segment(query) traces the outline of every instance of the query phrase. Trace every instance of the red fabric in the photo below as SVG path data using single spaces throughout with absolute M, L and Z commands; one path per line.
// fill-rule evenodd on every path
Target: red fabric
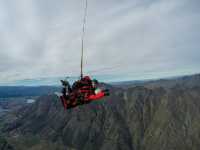
M 78 106 L 77 105 L 77 95 L 75 94 L 71 94 L 70 97 L 71 95 L 70 99 L 70 104 L 66 103 L 68 102 L 62 95 L 60 98 L 62 102 L 64 108 L 67 109 L 74 107 Z M 85 103 L 87 103 L 92 101 L 96 101 L 99 100 L 105 96 L 104 92 L 100 91 L 102 92 L 100 92 L 97 94 L 93 94 L 85 93 L 85 101 L 84 99 Z
M 99 100 L 105 96 L 105 93 L 102 91 L 96 94 L 95 95 L 94 89 L 95 91 L 95 87 L 93 87 L 91 78 L 89 76 L 85 76 L 80 80 L 76 82 L 75 81 L 74 87 L 72 93 L 71 92 L 68 98 L 70 99 L 67 99 L 63 96 L 60 97 L 63 105 L 65 109 L 72 108 L 72 107 L 76 107 L 78 105 L 77 101 L 81 95 L 82 97 L 83 95 L 83 104 L 86 103 L 90 103 L 88 102 Z
M 93 94 L 88 97 L 88 100 L 92 101 L 101 99 L 102 98 L 105 96 L 104 92 L 100 91 L 102 92 L 100 92 L 97 94 Z

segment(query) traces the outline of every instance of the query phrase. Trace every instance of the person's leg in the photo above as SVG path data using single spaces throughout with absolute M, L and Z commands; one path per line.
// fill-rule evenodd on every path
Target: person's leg
M 63 106 L 66 110 L 67 108 L 67 103 L 65 98 L 63 97 L 65 96 L 61 96 L 60 98 Z
M 74 107 L 75 106 L 77 105 L 77 99 L 76 92 L 74 92 L 70 94 L 70 105 Z
M 70 85 L 68 85 L 68 92 L 71 93 L 72 93 L 72 89 Z

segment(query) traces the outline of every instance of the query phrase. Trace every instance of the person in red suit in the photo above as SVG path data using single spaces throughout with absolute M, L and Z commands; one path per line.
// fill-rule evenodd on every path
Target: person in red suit
M 70 84 L 66 81 L 61 80 L 63 87 L 62 94 L 64 94 L 60 97 L 63 105 L 65 109 L 76 107 L 77 105 L 81 105 L 89 103 L 93 101 L 99 100 L 106 96 L 109 96 L 109 90 L 103 90 L 98 87 L 99 85 L 98 81 L 96 80 L 90 80 L 92 79 L 88 76 L 84 76 L 79 80 L 75 82 L 74 83 L 71 88 Z

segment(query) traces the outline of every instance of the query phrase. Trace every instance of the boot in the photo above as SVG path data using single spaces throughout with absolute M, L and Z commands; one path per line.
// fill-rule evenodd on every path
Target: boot
M 106 90 L 103 90 L 105 96 L 109 96 L 110 94 L 109 89 L 104 89 Z

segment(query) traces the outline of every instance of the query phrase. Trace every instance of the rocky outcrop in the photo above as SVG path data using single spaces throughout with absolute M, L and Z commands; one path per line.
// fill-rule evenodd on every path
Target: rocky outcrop
M 0 150 L 14 150 L 12 146 L 9 144 L 7 143 L 9 142 L 5 141 L 7 140 L 1 137 L 0 138 Z

